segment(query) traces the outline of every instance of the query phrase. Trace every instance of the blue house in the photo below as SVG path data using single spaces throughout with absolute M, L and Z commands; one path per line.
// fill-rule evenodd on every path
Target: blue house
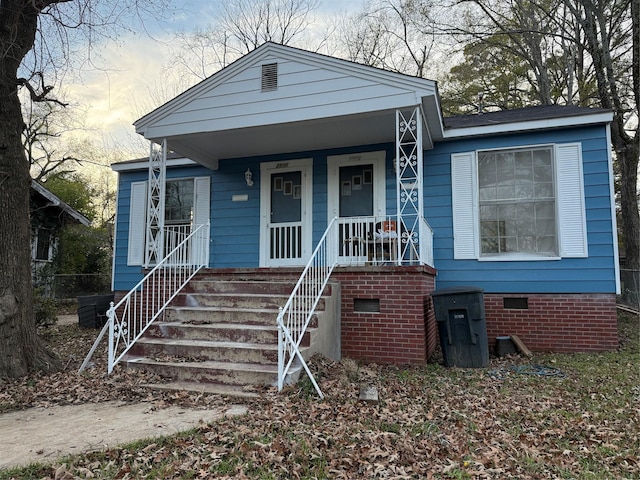
M 290 364 L 306 368 L 306 358 L 314 353 L 388 363 L 425 363 L 437 345 L 436 320 L 431 295 L 435 288 L 473 286 L 483 290 L 489 345 L 500 335 L 517 335 L 532 351 L 603 351 L 617 347 L 615 298 L 619 285 L 609 124 L 612 118 L 610 111 L 566 106 L 545 106 L 448 118 L 442 116 L 436 83 L 269 42 L 135 122 L 136 131 L 151 142 L 150 157 L 113 165 L 119 179 L 113 287 L 121 301 L 113 313 L 114 361 L 121 346 L 128 348 L 122 359 L 167 372 L 171 362 L 152 362 L 149 352 L 162 347 L 171 355 L 187 355 L 166 331 L 184 340 L 190 335 L 178 331 L 178 324 L 211 326 L 201 344 L 199 374 L 175 374 L 176 379 L 232 383 L 228 376 L 205 374 L 236 354 L 213 354 L 207 349 L 248 336 L 222 324 L 230 322 L 268 331 L 278 346 L 279 377 Z M 166 333 L 130 312 L 137 310 L 155 317 Z M 133 346 L 137 332 L 147 347 Z M 268 342 L 253 338 L 246 343 L 254 345 Z M 266 320 L 256 320 L 269 307 Z M 138 318 L 126 324 L 123 317 Z

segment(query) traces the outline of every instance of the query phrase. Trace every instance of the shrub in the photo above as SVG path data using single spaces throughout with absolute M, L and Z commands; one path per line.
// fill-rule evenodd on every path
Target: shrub
M 58 305 L 56 300 L 43 294 L 42 289 L 36 288 L 34 291 L 34 314 L 37 327 L 48 327 L 54 325 L 57 320 L 57 313 Z

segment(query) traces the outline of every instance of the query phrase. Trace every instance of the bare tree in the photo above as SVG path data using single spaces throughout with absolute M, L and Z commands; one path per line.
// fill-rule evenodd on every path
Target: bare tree
M 638 113 L 640 70 L 640 0 L 512 0 L 508 2 L 493 0 L 463 0 L 463 4 L 470 5 L 482 14 L 470 15 L 474 23 L 454 29 L 466 38 L 502 48 L 529 63 L 531 73 L 530 84 L 536 88 L 538 104 L 558 102 L 559 96 L 554 100 L 552 93 L 554 88 L 562 91 L 567 103 L 577 103 L 582 106 L 596 106 L 612 110 L 614 117 L 611 127 L 611 138 L 619 178 L 619 199 L 621 214 L 622 237 L 628 269 L 640 269 L 640 217 L 638 207 L 638 175 L 640 132 Z M 560 84 L 553 84 L 549 73 L 554 62 L 560 61 L 566 73 L 559 78 Z M 496 44 L 495 38 L 506 39 L 502 44 Z
M 145 9 L 163 5 L 164 0 L 114 0 L 102 2 L 98 0 L 0 0 L 0 377 L 16 377 L 35 369 L 52 370 L 59 366 L 55 356 L 46 350 L 36 333 L 33 314 L 30 257 L 29 196 L 31 178 L 22 139 L 25 126 L 21 110 L 20 91 L 26 89 L 32 102 L 52 101 L 61 104 L 53 95 L 56 71 L 62 80 L 74 48 L 87 52 L 99 37 L 111 34 L 121 25 L 124 19 L 145 13 Z M 45 81 L 49 72 L 53 81 Z
M 349 60 L 392 71 L 423 77 L 429 72 L 434 73 L 434 66 L 439 64 L 438 58 L 446 43 L 446 38 L 439 36 L 437 24 L 443 13 L 431 0 L 375 0 L 367 5 L 362 11 L 345 19 L 340 27 L 340 40 L 343 44 L 344 56 Z
M 180 91 L 166 91 L 166 85 L 157 85 L 151 94 L 159 104 L 171 98 L 181 91 L 206 78 L 267 41 L 287 45 L 297 45 L 316 50 L 322 43 L 325 37 L 313 40 L 308 28 L 315 20 L 313 16 L 319 4 L 319 0 L 230 0 L 221 3 L 218 20 L 207 28 L 179 35 L 173 58 L 165 70 L 165 74 L 172 77 L 174 86 Z
M 61 141 L 62 136 L 73 131 L 82 129 L 82 125 L 76 124 L 75 116 L 70 116 L 66 107 L 53 102 L 32 102 L 23 100 L 23 115 L 25 122 L 23 133 L 23 143 L 32 178 L 38 181 L 42 180 L 50 174 L 63 168 L 69 168 L 73 169 L 82 164 L 78 154 L 73 152 L 70 143 Z

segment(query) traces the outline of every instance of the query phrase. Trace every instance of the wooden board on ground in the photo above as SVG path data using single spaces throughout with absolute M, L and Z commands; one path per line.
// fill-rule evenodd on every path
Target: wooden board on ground
M 523 354 L 527 357 L 530 358 L 534 355 L 533 354 L 521 340 L 515 335 L 510 335 L 510 336 L 512 340 L 520 351 Z

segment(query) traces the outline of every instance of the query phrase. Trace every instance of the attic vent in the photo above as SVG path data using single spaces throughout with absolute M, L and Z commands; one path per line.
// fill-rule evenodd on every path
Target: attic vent
M 277 62 L 272 64 L 268 64 L 262 65 L 262 71 L 261 92 L 277 90 L 278 85 L 278 75 Z

